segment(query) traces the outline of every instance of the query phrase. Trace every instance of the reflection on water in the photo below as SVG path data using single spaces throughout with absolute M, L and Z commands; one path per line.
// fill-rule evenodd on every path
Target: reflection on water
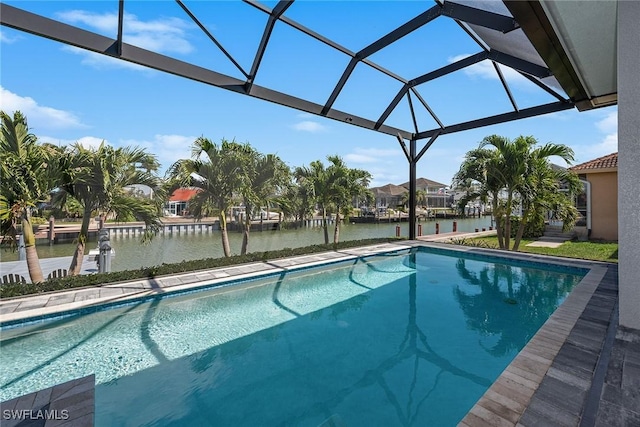
M 117 256 L 112 261 L 112 271 L 120 271 L 168 263 L 174 263 L 205 258 L 216 258 L 224 256 L 219 232 L 206 234 L 157 235 L 150 244 L 142 245 L 138 237 L 121 236 L 113 237 L 111 242 Z M 261 252 L 289 248 L 293 248 L 325 243 L 321 228 L 301 228 L 299 229 L 254 232 L 250 235 L 249 252 Z M 397 223 L 383 223 L 381 224 L 348 224 L 341 226 L 340 237 L 341 241 L 394 236 Z M 40 258 L 60 257 L 74 255 L 75 244 L 67 243 L 50 246 L 41 244 L 37 248 Z M 477 228 L 486 228 L 491 224 L 490 216 L 479 219 L 471 219 L 457 220 L 459 231 L 473 231 Z M 230 232 L 229 236 L 232 253 L 239 254 L 242 240 L 242 233 Z M 423 234 L 435 234 L 435 221 L 422 222 Z M 0 257 L 2 261 L 17 261 L 17 254 L 3 249 Z M 452 220 L 439 220 L 441 233 L 452 231 Z M 408 236 L 408 223 L 400 223 L 402 236 Z M 89 243 L 90 248 L 96 243 Z
M 532 337 L 539 327 L 546 321 L 581 278 L 571 274 L 551 273 L 546 271 L 503 264 L 488 264 L 479 270 L 470 270 L 467 265 L 476 262 L 460 258 L 456 264 L 456 269 L 461 278 L 465 280 L 467 286 L 458 286 L 453 289 L 454 295 L 466 317 L 468 326 L 472 329 L 478 331 L 485 337 L 499 337 L 497 341 L 484 349 L 492 355 L 501 356 L 515 350 L 519 351 Z M 528 333 L 523 333 L 522 325 L 530 325 L 536 327 Z

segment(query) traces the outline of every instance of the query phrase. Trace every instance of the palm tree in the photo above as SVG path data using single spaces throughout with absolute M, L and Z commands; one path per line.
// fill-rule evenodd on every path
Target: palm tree
M 69 275 L 78 275 L 81 269 L 82 261 L 85 251 L 90 221 L 93 213 L 98 212 L 122 221 L 131 220 L 143 221 L 146 226 L 143 241 L 150 239 L 160 229 L 161 205 L 163 200 L 160 179 L 151 172 L 157 169 L 159 165 L 154 155 L 146 153 L 143 149 L 127 147 L 117 148 L 106 145 L 103 141 L 98 148 L 87 148 L 78 143 L 62 156 L 59 167 L 62 178 L 61 182 L 52 199 L 53 205 L 63 207 L 72 199 L 80 203 L 83 210 L 83 218 L 76 248 L 69 269 Z M 147 185 L 153 189 L 156 196 L 153 200 L 137 197 L 130 193 L 126 187 L 134 184 Z
M 466 154 L 458 172 L 454 175 L 452 186 L 457 189 L 465 189 L 465 194 L 458 203 L 459 207 L 464 207 L 469 202 L 478 199 L 485 201 L 491 201 L 493 215 L 495 216 L 497 233 L 500 248 L 504 248 L 503 228 L 498 226 L 498 219 L 502 217 L 499 213 L 500 194 L 502 187 L 502 182 L 498 173 L 494 173 L 499 167 L 499 159 L 496 151 L 485 148 L 477 148 L 470 151 Z
M 281 209 L 284 218 L 293 218 L 295 222 L 302 226 L 302 222 L 305 218 L 309 218 L 313 215 L 315 203 L 313 185 L 308 181 L 298 183 L 290 179 L 284 186 L 280 194 L 272 199 Z M 292 177 L 296 174 L 294 173 Z
M 0 195 L 0 217 L 2 221 L 3 234 L 11 236 L 15 242 L 18 229 L 18 222 L 20 222 L 24 239 L 28 271 L 32 282 L 37 283 L 44 281 L 35 244 L 35 236 L 33 232 L 31 221 L 31 210 L 36 207 L 37 203 L 45 201 L 53 187 L 53 176 L 51 160 L 51 150 L 47 147 L 38 144 L 36 136 L 29 132 L 26 118 L 17 110 L 12 117 L 0 110 L 1 127 L 0 150 L 0 181 L 2 185 Z
M 294 175 L 298 184 L 313 191 L 313 199 L 321 213 L 325 244 L 329 243 L 327 216 L 330 209 L 332 185 L 329 173 L 321 161 L 316 160 L 310 163 L 309 167 L 302 166 L 295 168 Z
M 468 152 L 458 172 L 454 177 L 454 186 L 472 188 L 471 183 L 478 183 L 477 190 L 470 192 L 461 200 L 461 204 L 475 198 L 490 199 L 495 217 L 499 246 L 503 249 L 510 249 L 511 223 L 511 213 L 520 202 L 523 209 L 523 220 L 518 227 L 524 227 L 534 212 L 540 212 L 544 204 L 544 200 L 554 200 L 554 204 L 566 214 L 566 218 L 570 221 L 572 211 L 568 206 L 570 202 L 569 198 L 562 199 L 557 194 L 557 188 L 550 185 L 543 178 L 552 176 L 548 157 L 557 156 L 568 162 L 573 159 L 573 153 L 569 147 L 552 143 L 536 149 L 537 140 L 530 136 L 520 136 L 512 140 L 494 134 L 483 139 L 478 148 Z M 523 229 L 517 232 L 514 250 L 517 250 Z M 575 178 L 570 178 L 573 186 L 576 182 Z M 556 174 L 555 178 L 563 178 Z
M 357 169 L 349 169 L 341 158 L 335 154 L 326 157 L 330 164 L 327 168 L 321 161 L 312 161 L 308 167 L 299 167 L 293 172 L 298 184 L 308 192 L 313 190 L 313 198 L 321 212 L 324 237 L 325 244 L 329 244 L 329 240 L 327 216 L 335 209 L 336 215 L 336 222 L 334 232 L 334 243 L 338 243 L 340 215 L 348 215 L 354 197 L 367 197 L 367 186 L 372 176 L 367 172 Z
M 421 206 L 426 207 L 427 203 L 427 191 L 423 189 L 420 189 L 416 190 L 416 200 L 418 204 L 421 204 Z
M 416 206 L 426 206 L 427 200 L 427 191 L 423 189 L 417 189 L 416 192 Z M 400 201 L 406 210 L 409 203 L 410 194 L 409 191 L 406 191 L 401 194 Z
M 245 211 L 241 255 L 247 254 L 251 224 L 251 220 L 254 215 L 256 208 L 260 210 L 261 206 L 269 204 L 270 198 L 274 197 L 289 179 L 290 172 L 288 166 L 277 156 L 273 154 L 264 155 L 258 152 L 247 144 L 242 146 L 242 174 L 243 182 L 240 191 L 242 195 Z
M 336 218 L 334 230 L 334 244 L 338 244 L 339 238 L 340 214 L 345 217 L 349 215 L 352 209 L 352 205 L 354 198 L 367 198 L 368 188 L 369 183 L 372 177 L 369 172 L 359 169 L 349 169 L 340 156 L 329 156 L 328 160 L 332 163 L 327 169 L 332 182 L 331 199 L 336 211 Z
M 170 167 L 167 173 L 173 183 L 174 187 L 187 186 L 199 189 L 198 193 L 190 200 L 190 211 L 197 217 L 214 214 L 219 216 L 222 243 L 224 255 L 228 258 L 231 254 L 228 236 L 226 212 L 232 205 L 234 194 L 239 192 L 246 180 L 243 174 L 243 158 L 246 147 L 234 141 L 229 141 L 222 139 L 220 147 L 207 138 L 200 137 L 192 144 L 192 159 L 180 159 Z
M 400 203 L 402 206 L 401 210 L 404 212 L 406 209 L 409 203 L 410 196 L 410 192 L 407 190 L 403 192 L 400 197 Z
M 578 177 L 574 172 L 564 169 L 551 167 L 548 157 L 553 156 L 561 157 L 567 163 L 573 161 L 573 151 L 564 145 L 546 144 L 547 145 L 534 149 L 530 154 L 527 171 L 522 186 L 518 191 L 521 199 L 522 209 L 522 217 L 515 237 L 513 251 L 518 249 L 526 224 L 533 222 L 544 223 L 544 214 L 552 210 L 557 217 L 563 221 L 563 228 L 566 232 L 574 225 L 579 213 L 573 203 L 573 196 L 579 193 L 582 189 L 582 185 Z M 561 183 L 564 187 L 563 191 L 559 191 Z

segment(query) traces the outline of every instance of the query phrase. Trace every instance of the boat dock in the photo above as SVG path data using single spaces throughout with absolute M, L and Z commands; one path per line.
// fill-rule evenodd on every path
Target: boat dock
M 219 223 L 217 219 L 210 219 L 199 221 L 180 219 L 176 220 L 165 218 L 159 232 L 161 234 L 186 234 L 209 233 L 219 229 Z M 145 224 L 142 222 L 130 222 L 128 223 L 107 223 L 103 226 L 110 232 L 110 238 L 114 238 L 130 236 L 142 236 L 145 230 Z M 54 232 L 53 243 L 71 242 L 77 239 L 81 226 L 78 224 L 67 224 L 62 222 L 54 224 Z M 36 232 L 35 236 L 38 241 L 49 240 L 49 225 L 41 225 Z M 97 240 L 98 232 L 98 225 L 93 221 L 89 224 L 88 238 L 91 240 Z

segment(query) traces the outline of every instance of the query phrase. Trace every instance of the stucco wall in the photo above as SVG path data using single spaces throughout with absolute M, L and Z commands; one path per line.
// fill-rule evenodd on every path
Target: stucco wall
M 619 236 L 619 281 L 620 325 L 640 330 L 640 172 L 640 80 L 638 74 L 640 67 L 640 32 L 637 27 L 640 20 L 640 1 L 618 1 L 618 53 L 617 57 L 618 77 L 618 138 L 619 218 L 619 225 L 621 232 Z
M 618 191 L 617 172 L 605 172 L 588 174 L 587 179 L 591 184 L 591 232 L 590 239 L 598 239 L 612 241 L 618 240 Z

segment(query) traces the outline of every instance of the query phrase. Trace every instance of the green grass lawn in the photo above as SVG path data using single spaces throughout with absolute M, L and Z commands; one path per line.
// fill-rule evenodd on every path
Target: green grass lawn
M 585 242 L 575 241 L 567 241 L 557 248 L 535 247 L 528 247 L 527 244 L 536 240 L 534 239 L 522 239 L 518 251 L 523 252 L 548 255 L 563 257 L 613 262 L 618 263 L 618 243 Z M 465 240 L 469 245 L 498 248 L 498 241 L 496 236 L 486 237 Z

